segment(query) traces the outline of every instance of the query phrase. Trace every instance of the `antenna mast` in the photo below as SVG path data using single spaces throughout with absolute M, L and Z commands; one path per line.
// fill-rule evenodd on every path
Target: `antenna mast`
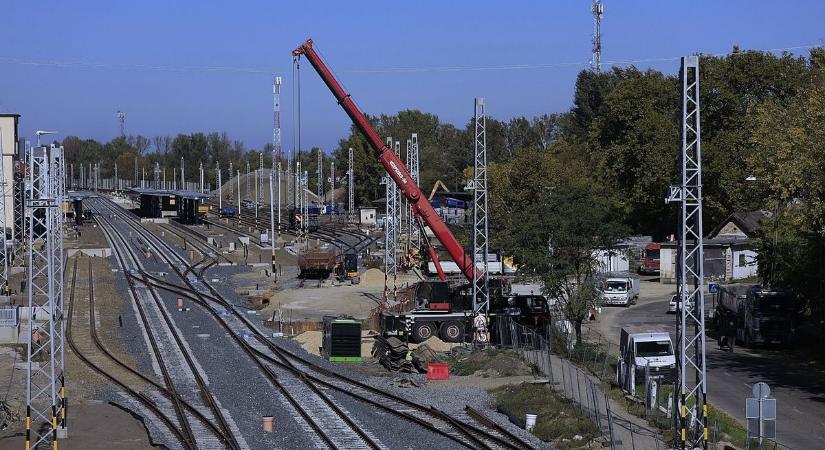
M 602 0 L 593 0 L 591 9 L 594 19 L 594 26 L 592 42 L 593 46 L 592 52 L 591 67 L 594 71 L 599 72 L 601 71 L 601 53 L 602 49 L 601 42 L 601 21 L 604 10 Z

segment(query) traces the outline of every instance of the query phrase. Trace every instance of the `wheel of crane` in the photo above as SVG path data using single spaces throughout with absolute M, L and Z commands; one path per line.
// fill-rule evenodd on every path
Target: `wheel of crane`
M 412 340 L 417 343 L 421 343 L 425 341 L 434 335 L 436 331 L 434 323 L 430 322 L 417 322 L 412 329 Z
M 439 336 L 442 340 L 446 342 L 453 343 L 462 342 L 464 333 L 464 328 L 461 322 L 457 321 L 449 321 L 442 324 L 439 331 Z

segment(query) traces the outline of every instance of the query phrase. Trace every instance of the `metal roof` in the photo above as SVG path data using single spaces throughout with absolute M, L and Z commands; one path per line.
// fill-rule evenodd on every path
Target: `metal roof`
M 203 199 L 210 198 L 211 195 L 194 191 L 182 190 L 166 190 L 150 188 L 139 188 L 136 187 L 127 189 L 130 191 L 141 195 L 160 196 L 172 196 L 190 199 Z

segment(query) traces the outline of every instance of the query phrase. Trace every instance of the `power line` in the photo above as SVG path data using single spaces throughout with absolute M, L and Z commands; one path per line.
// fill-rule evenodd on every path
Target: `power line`
M 169 72 L 233 73 L 255 75 L 264 74 L 268 76 L 281 69 L 271 67 L 267 68 L 220 66 L 182 66 L 143 64 L 120 64 L 97 62 L 30 60 L 0 56 L 0 64 L 26 66 L 43 66 L 74 69 L 137 70 Z M 408 66 L 377 68 L 351 68 L 339 71 L 343 73 L 355 74 L 440 73 L 482 71 L 505 70 L 537 70 L 576 67 L 587 67 L 591 66 L 591 61 L 573 62 L 533 63 L 493 65 L 422 66 Z M 823 43 L 818 43 L 766 49 L 750 49 L 744 50 L 740 53 L 725 52 L 713 53 L 698 53 L 702 56 L 717 57 L 734 56 L 751 51 L 774 53 L 810 49 L 825 46 Z M 627 59 L 619 59 L 608 61 L 602 61 L 602 65 L 626 65 L 644 63 L 679 61 L 681 56 Z

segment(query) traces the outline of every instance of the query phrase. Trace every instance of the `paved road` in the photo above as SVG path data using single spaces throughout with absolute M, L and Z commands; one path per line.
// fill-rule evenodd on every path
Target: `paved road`
M 814 449 L 825 448 L 825 382 L 798 364 L 787 364 L 777 350 L 754 350 L 737 347 L 733 354 L 718 350 L 715 340 L 709 338 L 707 342 L 708 398 L 710 403 L 724 410 L 744 424 L 744 399 L 751 396 L 751 386 L 760 381 L 768 382 L 777 401 L 779 416 L 777 423 L 778 441 L 795 449 Z M 594 327 L 617 343 L 622 326 L 673 327 L 672 335 L 675 343 L 675 315 L 666 313 L 668 300 L 675 291 L 675 285 L 662 285 L 654 281 L 642 281 L 641 294 L 638 304 L 628 308 L 614 307 L 604 308 Z

